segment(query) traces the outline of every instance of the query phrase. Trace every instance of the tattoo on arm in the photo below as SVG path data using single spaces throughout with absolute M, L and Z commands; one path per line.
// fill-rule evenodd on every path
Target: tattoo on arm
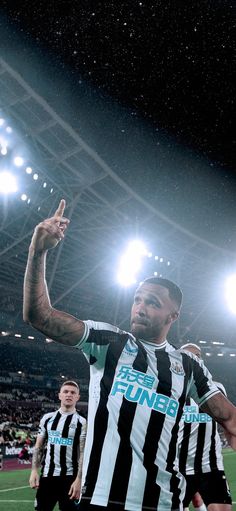
M 62 311 L 59 311 L 53 308 L 50 301 L 45 275 L 46 253 L 34 253 L 30 250 L 29 254 L 24 283 L 24 319 L 40 331 L 57 342 L 68 345 L 73 345 L 77 344 L 83 334 L 84 327 L 83 322 L 72 316 Z
M 82 469 L 83 463 L 84 451 L 86 436 L 87 428 L 87 424 L 86 422 L 82 429 L 80 437 L 79 450 L 78 470 L 78 476 L 81 480 L 82 474 Z
M 35 447 L 33 451 L 32 462 L 32 469 L 36 469 L 40 468 L 43 455 L 43 447 Z

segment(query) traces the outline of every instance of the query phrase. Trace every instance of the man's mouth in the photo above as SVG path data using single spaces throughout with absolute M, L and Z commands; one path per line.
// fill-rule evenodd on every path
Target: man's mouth
M 134 320 L 133 318 L 132 324 L 144 326 L 147 326 L 147 321 L 143 319 L 141 319 L 135 318 Z

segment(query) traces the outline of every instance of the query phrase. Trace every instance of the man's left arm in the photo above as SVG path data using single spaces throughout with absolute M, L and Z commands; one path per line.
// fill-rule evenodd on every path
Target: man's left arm
M 87 427 L 87 423 L 86 420 L 83 424 L 81 429 L 80 440 L 78 448 L 78 471 L 77 475 L 70 488 L 69 493 L 70 499 L 80 499 L 81 491 L 82 470 L 84 453 L 85 442 L 86 438 Z
M 208 414 L 220 424 L 223 426 L 225 433 L 227 439 L 231 447 L 236 451 L 236 407 L 220 392 L 211 397 L 201 405 L 201 409 Z

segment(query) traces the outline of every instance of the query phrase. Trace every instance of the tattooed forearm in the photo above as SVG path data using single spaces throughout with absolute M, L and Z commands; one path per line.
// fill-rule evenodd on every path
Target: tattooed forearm
M 77 474 L 80 479 L 82 478 L 82 469 L 83 463 L 84 451 L 86 436 L 87 427 L 87 423 L 83 426 L 82 431 L 80 437 L 79 454 L 80 454 L 78 464 L 78 474 Z
M 46 283 L 45 274 L 46 252 L 35 253 L 31 248 L 29 254 L 25 275 L 24 284 L 24 301 L 23 312 L 25 320 L 31 322 L 37 321 L 37 317 L 43 315 L 47 314 L 51 306 Z
M 220 392 L 209 399 L 201 408 L 206 412 L 214 419 L 225 427 L 226 424 L 231 426 L 232 417 L 234 417 L 235 412 L 235 408 L 224 395 Z M 236 431 L 236 422 L 234 425 Z
M 54 309 L 51 305 L 45 277 L 46 252 L 40 252 L 36 253 L 30 248 L 24 283 L 24 296 L 23 315 L 25 320 L 44 334 L 54 340 L 63 344 L 74 345 L 78 343 L 83 334 L 84 328 L 83 322 L 72 316 L 64 312 Z
M 32 462 L 32 469 L 36 469 L 40 468 L 43 454 L 43 448 L 41 447 L 36 448 L 36 446 L 33 451 Z

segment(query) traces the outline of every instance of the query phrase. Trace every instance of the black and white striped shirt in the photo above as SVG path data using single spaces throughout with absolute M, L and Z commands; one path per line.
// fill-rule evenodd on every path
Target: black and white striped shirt
M 86 421 L 77 411 L 73 412 L 63 412 L 60 408 L 59 410 L 45 414 L 40 421 L 38 435 L 44 439 L 45 450 L 43 460 L 41 473 L 43 477 L 77 475 L 78 470 L 79 450 L 80 438 L 86 435 Z
M 221 442 L 216 423 L 208 414 L 201 412 L 198 405 L 191 399 L 187 399 L 180 425 L 179 442 L 179 466 L 182 473 L 187 475 L 201 473 L 207 473 L 213 470 L 224 470 Z M 224 387 L 220 384 L 215 382 L 216 385 L 225 393 Z
M 219 392 L 217 388 L 212 382 L 211 375 L 202 363 L 187 353 L 182 353 L 178 350 L 165 351 L 167 342 L 161 345 L 137 340 L 130 334 L 108 324 L 86 321 L 84 335 L 77 347 L 82 349 L 90 364 L 90 379 L 88 421 L 88 429 L 85 448 L 83 474 L 83 498 L 91 499 L 91 504 L 102 506 L 113 503 L 120 503 L 126 511 L 154 510 L 167 511 L 174 509 L 182 509 L 182 503 L 185 487 L 185 481 L 178 468 L 177 445 L 179 423 L 188 392 L 200 405 L 210 397 Z

